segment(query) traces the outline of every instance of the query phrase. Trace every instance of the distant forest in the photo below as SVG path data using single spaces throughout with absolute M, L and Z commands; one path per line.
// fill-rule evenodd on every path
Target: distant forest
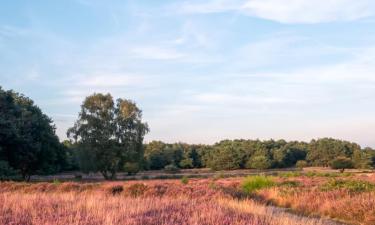
M 142 121 L 142 112 L 133 101 L 125 99 L 114 100 L 110 94 L 103 94 L 97 93 L 87 97 L 83 102 L 75 124 L 67 132 L 68 140 L 60 142 L 55 133 L 53 122 L 30 98 L 11 90 L 7 91 L 0 88 L 0 180 L 18 179 L 29 180 L 31 176 L 37 174 L 42 175 L 53 174 L 65 171 L 80 171 L 84 173 L 99 172 L 107 179 L 115 179 L 118 172 L 126 172 L 133 175 L 142 170 L 159 170 L 176 171 L 182 168 L 210 168 L 214 170 L 259 169 L 318 166 L 330 167 L 338 169 L 353 168 L 364 168 L 369 169 L 375 167 L 375 150 L 368 147 L 364 149 L 356 143 L 329 138 L 313 140 L 309 142 L 277 140 L 224 140 L 212 145 L 200 145 L 181 143 L 170 144 L 159 141 L 153 141 L 144 145 L 143 139 L 149 130 L 148 124 Z

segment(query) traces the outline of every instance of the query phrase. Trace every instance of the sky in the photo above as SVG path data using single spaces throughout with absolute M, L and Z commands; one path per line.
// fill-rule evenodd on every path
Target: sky
M 150 127 L 150 131 L 144 140 L 160 140 L 168 142 L 214 143 L 222 139 L 279 139 L 308 141 L 314 138 L 331 137 L 357 142 L 363 146 L 375 147 L 375 0 L 209 0 L 205 1 L 141 0 L 100 1 L 96 0 L 29 0 L 2 1 L 0 8 L 0 85 L 4 89 L 12 89 L 33 99 L 42 110 L 54 120 L 60 140 L 66 139 L 66 130 L 73 125 L 85 97 L 95 92 L 111 93 L 114 98 L 125 98 L 134 100 L 143 111 L 143 117 Z

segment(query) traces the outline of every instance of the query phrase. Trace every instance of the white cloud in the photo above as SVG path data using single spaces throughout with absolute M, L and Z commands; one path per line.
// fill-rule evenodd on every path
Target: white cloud
M 183 3 L 179 8 L 181 13 L 214 13 L 231 11 L 240 12 L 247 15 L 257 17 L 282 23 L 304 23 L 309 24 L 325 22 L 344 21 L 351 21 L 373 16 L 375 15 L 375 2 L 372 0 L 287 0 L 254 0 L 240 1 L 236 0 L 232 1 L 228 0 L 214 0 L 207 3 Z

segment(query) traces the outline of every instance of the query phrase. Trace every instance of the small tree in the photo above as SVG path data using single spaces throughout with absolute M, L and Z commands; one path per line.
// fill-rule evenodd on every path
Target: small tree
M 298 160 L 296 163 L 296 167 L 302 170 L 304 168 L 308 166 L 308 163 L 304 160 Z
M 261 156 L 257 156 L 250 158 L 250 159 L 247 163 L 247 168 L 262 169 L 267 169 L 272 167 L 272 161 L 265 156 L 259 155 Z
M 353 163 L 351 159 L 346 157 L 337 157 L 337 158 L 331 161 L 331 168 L 334 169 L 339 169 L 341 173 L 343 173 L 345 169 L 352 168 L 353 168 Z

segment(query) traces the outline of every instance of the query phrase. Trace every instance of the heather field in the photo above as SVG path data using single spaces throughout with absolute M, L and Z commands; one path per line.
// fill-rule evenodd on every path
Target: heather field
M 36 183 L 4 182 L 0 183 L 0 224 L 8 225 L 45 224 L 150 224 L 265 224 L 285 225 L 302 224 L 320 225 L 331 224 L 375 224 L 375 195 L 374 191 L 375 179 L 375 174 L 360 174 L 318 173 L 310 172 L 302 174 L 297 172 L 284 172 L 276 176 L 255 176 L 244 178 L 222 178 L 167 180 L 127 181 L 87 183 L 69 182 L 42 182 Z

